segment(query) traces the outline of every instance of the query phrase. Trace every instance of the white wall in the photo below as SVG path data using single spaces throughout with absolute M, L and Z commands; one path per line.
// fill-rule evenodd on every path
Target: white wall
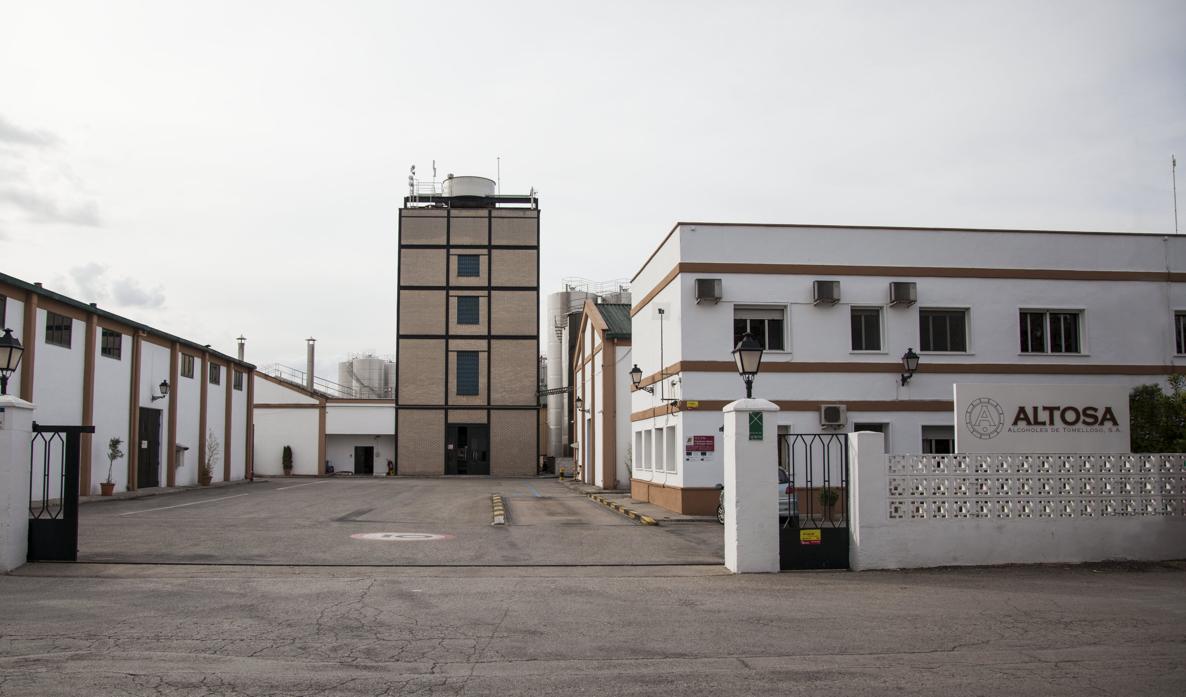
M 394 437 L 395 423 L 395 409 L 393 404 L 359 404 L 331 403 L 326 406 L 326 434 L 385 435 L 390 434 Z
M 247 393 L 249 377 L 245 372 L 241 390 L 232 390 L 232 417 L 233 421 L 230 447 L 232 452 L 231 467 L 231 480 L 245 479 L 246 475 L 246 450 L 250 415 L 247 402 Z
M 93 421 L 96 429 L 92 441 L 92 470 L 90 495 L 99 494 L 100 483 L 106 480 L 109 463 L 107 458 L 108 444 L 112 437 L 120 438 L 125 456 L 114 462 L 110 468 L 116 491 L 127 491 L 127 469 L 129 446 L 129 403 L 130 395 L 132 339 L 126 334 L 121 337 L 121 357 L 118 361 L 101 355 L 101 327 L 96 327 L 96 348 Z M 38 360 L 37 371 L 39 380 L 41 371 Z
M 1061 456 L 976 455 L 964 456 L 885 456 L 880 434 L 862 433 L 850 437 L 850 565 L 855 570 L 1023 563 L 1075 563 L 1110 560 L 1164 560 L 1186 558 L 1186 474 L 1186 456 L 1133 455 Z
M 45 343 L 46 309 L 37 310 L 35 371 L 33 401 L 35 405 L 34 420 L 42 424 L 63 425 L 80 425 L 82 417 L 82 392 L 84 364 L 86 324 L 78 320 L 72 320 L 71 345 L 70 349 Z
M 201 395 L 200 359 L 195 359 L 195 375 L 191 378 L 182 376 L 179 368 L 177 384 L 170 388 L 178 392 L 177 405 L 178 412 L 177 423 L 177 444 L 189 449 L 179 453 L 179 465 L 175 471 L 175 481 L 178 486 L 197 485 L 197 480 L 199 447 L 202 441 L 199 426 Z
M 165 487 L 167 480 L 167 469 L 168 463 L 166 455 L 169 439 L 168 398 L 153 401 L 151 397 L 160 395 L 159 385 L 162 380 L 168 380 L 170 375 L 170 348 L 160 346 L 141 340 L 139 399 L 138 407 L 158 411 L 161 425 L 158 447 L 159 465 L 159 485 Z M 133 448 L 138 448 L 138 444 L 132 444 Z
M 269 380 L 257 372 L 255 380 L 255 388 L 254 401 L 259 404 L 317 404 L 318 400 L 296 389 Z
M 207 382 L 207 416 L 206 421 L 207 435 L 212 434 L 219 444 L 223 453 L 213 462 L 212 481 L 223 481 L 224 461 L 227 446 L 225 433 L 226 390 L 229 384 L 230 377 L 226 366 L 221 367 L 220 382 L 216 385 L 209 382 L 209 366 L 203 377 Z
M 316 475 L 318 471 L 319 408 L 293 408 L 271 409 L 257 407 L 254 412 L 255 430 L 254 462 L 256 475 L 283 475 L 282 452 L 284 445 L 291 446 L 293 453 L 293 474 Z
M 29 345 L 25 338 L 23 330 L 24 302 L 7 296 L 6 303 L 5 327 L 0 327 L 0 335 L 3 335 L 3 329 L 7 328 L 12 330 L 13 337 L 20 341 L 24 347 Z M 21 382 L 20 369 L 9 377 L 7 394 L 19 396 Z

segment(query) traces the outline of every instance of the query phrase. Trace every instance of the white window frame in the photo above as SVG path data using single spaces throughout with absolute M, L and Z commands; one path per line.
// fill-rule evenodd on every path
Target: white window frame
M 925 424 L 920 427 L 920 453 L 927 454 L 936 454 L 934 453 L 926 453 L 925 444 L 927 440 L 937 440 L 927 438 L 926 433 L 927 429 L 936 429 L 940 428 L 947 429 L 951 432 L 951 436 L 952 454 L 955 454 L 955 430 L 953 425 L 945 424 Z
M 927 355 L 973 355 L 972 308 L 965 306 L 927 306 L 918 308 L 916 327 L 920 354 Z M 965 351 L 935 351 L 922 349 L 921 319 L 923 310 L 945 312 L 963 312 L 965 319 Z M 1018 314 L 1018 322 L 1021 319 Z M 1024 310 L 1019 309 L 1019 313 Z
M 1017 322 L 1014 327 L 1014 332 L 1018 345 L 1018 355 L 1025 357 L 1085 357 L 1090 355 L 1087 340 L 1088 336 L 1087 317 L 1086 309 L 1082 307 L 1070 307 L 1043 306 L 1039 307 L 1018 307 L 1015 316 Z M 1078 329 L 1079 333 L 1079 352 L 1075 353 L 1067 352 L 1049 352 L 1050 342 L 1050 332 L 1049 317 L 1050 313 L 1074 313 L 1079 315 Z M 1021 312 L 1040 313 L 1045 313 L 1045 352 L 1022 352 L 1020 344 L 1020 316 Z
M 731 342 L 733 335 L 733 323 L 737 318 L 737 310 L 778 310 L 782 312 L 782 322 L 783 326 L 782 335 L 784 348 L 779 350 L 765 349 L 764 354 L 791 354 L 790 329 L 790 306 L 786 304 L 753 302 L 743 302 L 739 301 L 733 303 L 732 311 L 729 317 L 729 336 Z M 729 352 L 734 348 L 734 344 L 730 343 Z
M 849 345 L 850 353 L 855 354 L 864 354 L 883 355 L 888 353 L 887 348 L 887 343 L 885 314 L 883 306 L 873 305 L 851 305 L 849 309 Z M 873 310 L 877 312 L 880 349 L 875 350 L 865 349 L 852 349 L 852 312 L 856 310 Z
M 852 421 L 853 434 L 859 432 L 858 425 L 865 426 L 870 425 L 881 426 L 884 440 L 884 448 L 886 453 L 891 452 L 890 448 L 891 428 L 891 423 L 886 421 L 864 421 L 860 422 Z
M 1179 328 L 1178 330 L 1179 317 L 1186 318 L 1186 309 L 1175 309 L 1173 313 L 1173 327 L 1175 356 L 1186 356 L 1186 337 L 1183 337 L 1183 351 L 1178 351 L 1178 340 Z M 1186 329 L 1185 327 L 1183 333 L 1186 333 Z

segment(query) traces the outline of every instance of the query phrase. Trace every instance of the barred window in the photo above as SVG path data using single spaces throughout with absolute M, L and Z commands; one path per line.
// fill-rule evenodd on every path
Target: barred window
M 244 374 L 241 370 L 234 370 L 233 375 L 233 389 L 237 391 L 243 391 Z
M 780 351 L 784 350 L 784 308 L 758 308 L 734 307 L 734 334 L 732 348 L 738 344 L 745 333 L 751 333 L 760 344 L 764 350 Z
M 460 277 L 480 277 L 480 271 L 481 267 L 480 260 L 480 255 L 457 255 L 457 275 Z
M 1055 353 L 1070 354 L 1081 353 L 1081 321 L 1082 313 L 1078 311 L 1020 311 L 1020 352 L 1025 353 Z
M 221 366 L 213 364 L 209 366 L 209 384 L 219 385 L 221 381 Z
M 457 324 L 462 325 L 475 325 L 480 324 L 479 296 L 461 296 L 457 298 Z
M 851 308 L 851 350 L 856 351 L 881 351 L 881 308 L 855 308 Z
M 180 372 L 182 377 L 193 379 L 195 373 L 195 357 L 187 354 L 181 354 Z
M 456 395 L 479 395 L 479 354 L 475 351 L 461 351 L 456 353 Z
M 106 329 L 102 329 L 101 338 L 101 355 L 110 358 L 118 360 L 122 359 L 122 341 L 123 335 L 118 332 Z
M 69 317 L 46 311 L 45 343 L 66 348 L 71 348 L 72 340 L 72 328 L 73 320 Z
M 1176 353 L 1180 355 L 1186 354 L 1186 312 L 1177 312 L 1175 315 L 1175 325 Z

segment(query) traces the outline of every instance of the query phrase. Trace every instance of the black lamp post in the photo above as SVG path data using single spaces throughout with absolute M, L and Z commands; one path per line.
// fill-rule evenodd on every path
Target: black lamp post
M 23 355 L 23 348 L 19 340 L 12 336 L 12 330 L 5 328 L 3 334 L 0 338 L 0 395 L 6 395 L 9 376 L 17 369 Z
M 754 378 L 759 371 L 763 352 L 763 347 L 750 332 L 746 332 L 732 352 L 735 360 L 738 372 L 746 384 L 746 399 L 752 398 L 752 385 Z
M 643 374 L 641 369 L 635 364 L 629 374 L 633 385 L 635 389 L 641 389 L 653 394 L 654 390 L 653 386 L 648 386 L 644 387 L 640 385 Z
M 913 376 L 917 370 L 920 358 L 919 355 L 914 352 L 912 348 L 908 348 L 907 352 L 901 357 L 904 372 L 901 376 L 901 385 L 905 386 Z

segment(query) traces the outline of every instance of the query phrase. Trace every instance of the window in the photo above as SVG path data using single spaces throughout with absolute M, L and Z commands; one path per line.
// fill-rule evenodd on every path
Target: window
M 676 430 L 675 426 L 669 426 L 664 429 L 656 429 L 664 434 L 664 460 L 667 472 L 672 473 L 676 473 L 678 463 L 676 445 Z
M 108 329 L 102 329 L 101 336 L 101 355 L 113 359 L 120 360 L 122 355 L 122 334 Z
M 851 346 L 853 351 L 881 351 L 881 308 L 853 308 L 851 310 Z
M 195 372 L 195 359 L 192 355 L 182 354 L 181 357 L 180 372 L 182 377 L 193 379 Z
M 968 344 L 967 339 L 967 310 L 959 309 L 928 309 L 924 308 L 919 310 L 920 326 L 920 350 L 926 352 L 966 352 Z
M 239 370 L 234 370 L 233 375 L 233 389 L 237 391 L 242 391 L 243 387 L 244 373 Z
M 734 307 L 734 334 L 732 347 L 737 345 L 746 332 L 752 333 L 765 350 L 776 351 L 783 351 L 785 346 L 784 337 L 784 310 L 780 308 L 756 308 Z
M 1186 354 L 1186 312 L 1177 312 L 1175 315 L 1175 325 L 1176 353 L 1180 355 Z
M 479 297 L 475 296 L 461 296 L 457 298 L 457 324 L 462 325 L 476 325 L 480 323 L 479 308 Z
M 475 351 L 461 351 L 456 353 L 456 395 L 479 395 L 479 353 Z
M 6 297 L 0 294 L 0 333 L 2 333 L 3 329 L 6 328 Z
M 46 318 L 45 341 L 47 344 L 59 346 L 67 348 L 71 348 L 72 328 L 72 319 L 68 317 L 47 311 Z
M 922 426 L 922 454 L 954 454 L 954 430 L 952 426 Z
M 633 450 L 631 454 L 632 464 L 636 470 L 645 470 L 647 469 L 643 443 L 643 431 L 638 431 L 634 433 L 634 443 Z
M 221 366 L 212 364 L 209 367 L 209 384 L 219 385 L 221 378 Z
M 1020 311 L 1020 352 L 1025 353 L 1051 353 L 1074 354 L 1081 352 L 1080 337 L 1082 312 L 1077 311 Z
M 653 429 L 648 429 L 644 430 L 643 458 L 643 469 L 650 470 L 654 469 L 653 448 Z
M 457 255 L 457 275 L 460 277 L 480 277 L 480 271 L 481 267 L 480 260 L 480 255 Z

